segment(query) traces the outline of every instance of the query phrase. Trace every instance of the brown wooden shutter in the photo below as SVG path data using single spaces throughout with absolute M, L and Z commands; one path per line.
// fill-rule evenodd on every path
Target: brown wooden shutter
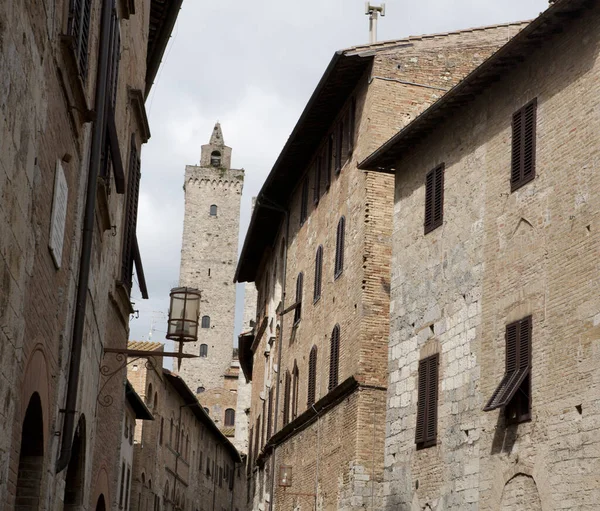
M 437 437 L 437 418 L 438 396 L 438 374 L 439 354 L 436 354 L 419 361 L 418 376 L 418 391 L 417 418 L 415 436 L 415 443 L 420 447 L 426 447 L 435 444 Z
M 267 403 L 265 399 L 262 404 L 262 420 L 261 441 L 261 450 L 266 442 L 265 438 L 266 428 L 266 407 Z
M 301 318 L 302 307 L 303 285 L 303 274 L 302 272 L 298 274 L 296 285 L 296 294 L 295 298 L 297 305 L 294 312 L 294 323 L 297 323 Z
M 352 96 L 351 103 L 349 112 L 348 133 L 348 153 L 349 155 L 353 152 L 354 148 L 355 126 L 356 118 L 356 98 Z
M 118 79 L 120 56 L 120 46 L 121 42 L 120 33 L 119 21 L 116 9 L 113 8 L 111 19 L 111 28 L 110 55 L 109 59 L 110 63 L 108 71 L 108 85 L 107 90 L 110 101 L 110 104 L 114 110 L 116 102 L 118 83 Z
M 315 401 L 316 394 L 317 356 L 317 348 L 314 344 L 310 352 L 309 361 L 308 389 L 307 392 L 307 406 L 309 407 L 313 405 Z
M 298 397 L 299 389 L 299 370 L 296 361 L 294 361 L 293 375 L 293 379 L 292 381 L 293 385 L 292 394 L 292 420 L 296 418 L 298 413 L 298 403 L 299 395 Z
M 314 293 L 313 300 L 315 304 L 318 301 L 321 295 L 322 269 L 323 250 L 323 246 L 321 244 L 317 250 L 315 260 L 315 266 L 314 289 Z
M 285 378 L 284 391 L 284 395 L 283 418 L 283 425 L 286 425 L 289 421 L 290 396 L 290 392 L 291 382 L 290 373 L 286 372 Z
M 267 421 L 267 438 L 268 440 L 271 436 L 272 432 L 272 414 L 273 394 L 273 390 L 272 388 L 269 390 L 268 397 Z
M 333 390 L 338 384 L 339 370 L 339 361 L 340 339 L 340 329 L 339 325 L 336 325 L 333 330 L 331 337 L 330 350 L 330 362 L 329 385 L 329 391 Z
M 71 0 L 69 15 L 68 33 L 73 39 L 73 48 L 77 61 L 79 73 L 85 84 L 87 76 L 88 70 L 89 37 L 91 20 L 91 8 L 92 0 Z
M 442 164 L 429 172 L 426 177 L 425 190 L 425 208 L 424 231 L 426 234 L 443 224 L 443 208 L 444 186 L 444 164 Z
M 343 271 L 344 257 L 345 228 L 345 217 L 342 216 L 338 223 L 336 235 L 336 246 L 335 259 L 334 278 L 338 278 Z
M 313 192 L 313 200 L 314 204 L 318 204 L 320 197 L 321 175 L 321 159 L 320 155 L 313 164 L 314 179 Z
M 506 366 L 504 375 L 491 397 L 484 408 L 483 411 L 490 411 L 508 405 L 511 400 L 523 382 L 529 374 L 531 362 L 531 345 L 532 317 L 529 316 L 520 320 L 507 325 L 505 334 L 506 344 L 505 360 Z
M 512 127 L 512 145 L 511 168 L 511 193 L 522 186 L 535 178 L 536 142 L 537 100 L 535 99 L 513 114 Z
M 140 170 L 141 162 L 138 153 L 134 134 L 132 134 L 131 140 L 128 191 L 126 205 L 125 217 L 123 223 L 124 234 L 123 243 L 121 280 L 130 292 L 131 291 L 134 254 L 133 251 L 136 232 L 140 180 L 141 176 Z

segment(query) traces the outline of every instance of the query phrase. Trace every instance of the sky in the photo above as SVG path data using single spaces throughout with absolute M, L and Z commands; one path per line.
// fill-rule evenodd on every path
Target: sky
M 245 179 L 242 199 L 239 243 L 240 249 L 249 223 L 251 198 L 256 196 L 318 82 L 336 50 L 368 42 L 368 21 L 363 0 L 263 0 L 259 2 L 244 0 L 184 0 L 161 66 L 146 105 L 152 136 L 142 150 L 142 176 L 137 231 L 150 299 L 142 300 L 136 287 L 133 292 L 134 308 L 139 311 L 131 320 L 131 340 L 164 341 L 170 289 L 178 285 L 184 203 L 183 184 L 185 165 L 199 163 L 201 145 L 207 143 L 216 120 L 221 124 L 226 145 L 232 147 L 232 168 L 245 168 Z M 387 0 L 386 15 L 379 20 L 378 40 L 397 39 L 412 35 L 436 33 L 534 18 L 549 5 L 547 0 Z M 241 325 L 243 286 L 238 284 L 236 308 L 236 338 Z

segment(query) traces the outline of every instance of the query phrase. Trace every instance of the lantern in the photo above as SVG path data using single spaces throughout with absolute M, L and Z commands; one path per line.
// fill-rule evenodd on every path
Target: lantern
M 281 465 L 279 469 L 279 486 L 286 487 L 291 487 L 292 483 L 292 467 L 288 465 Z
M 168 322 L 168 329 L 166 337 L 168 339 L 180 342 L 196 342 L 198 337 L 198 322 L 200 310 L 200 301 L 201 293 L 196 289 L 184 287 L 171 289 L 170 298 L 170 306 Z

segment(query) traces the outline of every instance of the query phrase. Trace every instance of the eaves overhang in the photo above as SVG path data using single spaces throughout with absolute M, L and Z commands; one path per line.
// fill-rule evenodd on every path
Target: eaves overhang
M 252 381 L 253 359 L 252 345 L 255 338 L 254 331 L 239 334 L 238 341 L 239 350 L 238 351 L 239 362 L 247 383 Z
M 493 83 L 499 80 L 508 71 L 526 59 L 528 54 L 542 42 L 553 35 L 563 31 L 565 23 L 569 18 L 579 17 L 584 7 L 591 7 L 597 3 L 590 0 L 556 0 L 548 9 L 541 14 L 443 96 L 358 165 L 360 169 L 394 174 L 396 170 L 396 163 L 406 151 L 415 146 L 438 126 L 460 109 L 464 108 Z
M 128 402 L 135 414 L 136 419 L 147 420 L 154 420 L 154 417 L 141 398 L 137 393 L 129 381 L 128 379 L 126 382 L 126 389 L 125 396 Z
M 257 197 L 254 209 L 235 273 L 234 282 L 253 282 L 265 250 L 273 245 L 286 211 L 292 193 L 318 148 L 344 104 L 373 60 L 373 52 L 353 53 L 338 51 L 334 55 L 264 183 Z

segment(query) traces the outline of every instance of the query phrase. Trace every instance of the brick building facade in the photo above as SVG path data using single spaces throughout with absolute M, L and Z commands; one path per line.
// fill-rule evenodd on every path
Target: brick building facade
M 124 370 L 104 386 L 101 365 L 111 372 L 119 367 L 114 355 L 102 355 L 106 348 L 126 348 L 134 261 L 139 282 L 145 287 L 135 233 L 140 151 L 149 134 L 144 105 L 182 1 L 135 0 L 74 1 L 63 0 L 51 2 L 0 2 L 0 281 L 0 432 L 0 502 L 8 509 L 107 509 L 116 504 L 125 388 Z
M 248 474 L 250 478 L 249 495 L 254 509 L 381 509 L 383 505 L 383 479 L 389 325 L 388 321 L 393 197 L 393 179 L 387 174 L 359 171 L 356 164 L 433 102 L 525 25 L 517 24 L 406 39 L 353 48 L 336 53 L 259 194 L 236 274 L 237 282 L 255 282 L 258 292 L 255 329 L 240 339 L 240 359 L 243 370 L 252 381 Z M 280 469 L 292 474 L 286 485 L 280 484 Z
M 395 204 L 391 294 L 390 374 L 385 455 L 386 509 L 507 510 L 594 509 L 598 507 L 600 458 L 598 454 L 598 348 L 600 305 L 597 286 L 600 239 L 596 223 L 600 209 L 600 58 L 600 3 L 575 0 L 555 1 L 544 13 L 431 108 L 395 136 L 360 166 L 395 173 Z
M 154 421 L 138 421 L 134 441 L 134 460 L 131 487 L 131 509 L 176 511 L 181 510 L 201 511 L 216 510 L 239 511 L 246 509 L 245 475 L 240 456 L 233 445 L 214 423 L 197 398 L 181 377 L 162 367 L 162 358 L 150 356 L 148 365 L 141 361 L 132 361 L 127 372 L 132 385 L 144 400 L 154 416 Z M 130 342 L 131 349 L 148 351 L 149 355 L 163 351 L 163 344 L 148 342 Z

